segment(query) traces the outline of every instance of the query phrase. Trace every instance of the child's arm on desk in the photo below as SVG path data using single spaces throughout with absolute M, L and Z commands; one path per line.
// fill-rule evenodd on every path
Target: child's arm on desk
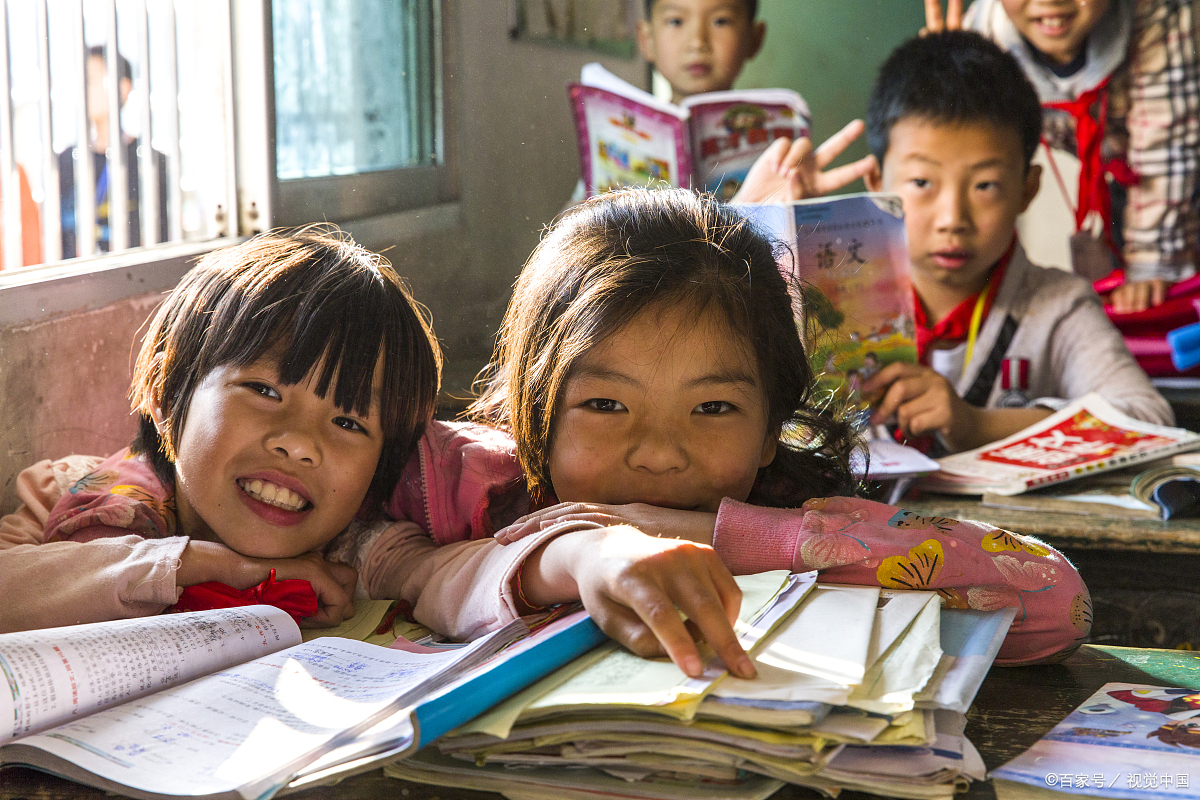
M 960 398 L 947 379 L 928 367 L 906 363 L 892 363 L 863 383 L 862 392 L 867 395 L 883 391 L 883 397 L 871 417 L 874 424 L 894 419 L 905 436 L 939 435 L 949 449 L 956 452 L 976 448 L 1009 436 L 1045 418 L 1054 412 L 1046 408 L 983 409 L 972 405 Z

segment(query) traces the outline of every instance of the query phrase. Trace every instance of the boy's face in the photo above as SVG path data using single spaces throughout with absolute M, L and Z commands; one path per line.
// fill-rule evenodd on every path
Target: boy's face
M 1063 64 L 1069 63 L 1078 55 L 1088 36 L 1107 9 L 1110 0 L 1002 0 L 1003 7 L 1016 28 L 1034 47 L 1057 62 Z
M 947 124 L 909 117 L 898 120 L 891 129 L 882 175 L 867 176 L 870 190 L 895 192 L 902 198 L 914 285 L 927 304 L 935 295 L 941 300 L 958 302 L 978 292 L 986 283 L 991 269 L 1012 242 L 1016 217 L 1028 206 L 1039 186 L 1040 170 L 1036 167 L 1026 168 L 1019 136 L 1015 129 L 984 123 Z
M 671 84 L 675 103 L 692 94 L 730 89 L 741 70 L 743 63 L 754 56 L 762 45 L 766 24 L 750 20 L 744 0 L 657 0 L 653 6 L 650 19 L 639 22 L 638 39 L 641 52 Z

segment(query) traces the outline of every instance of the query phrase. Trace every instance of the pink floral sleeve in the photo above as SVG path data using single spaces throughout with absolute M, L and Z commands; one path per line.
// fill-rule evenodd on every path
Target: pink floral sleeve
M 996 662 L 1004 665 L 1062 660 L 1086 640 L 1091 626 L 1091 597 L 1078 573 L 1062 554 L 1042 542 L 977 522 L 925 516 L 865 499 L 839 498 L 810 499 L 801 509 L 762 508 L 725 499 L 718 514 L 714 546 L 726 565 L 737 575 L 787 567 L 796 572 L 819 569 L 821 582 L 879 586 L 896 589 L 936 590 L 949 607 L 985 610 L 1016 606 L 1017 613 Z

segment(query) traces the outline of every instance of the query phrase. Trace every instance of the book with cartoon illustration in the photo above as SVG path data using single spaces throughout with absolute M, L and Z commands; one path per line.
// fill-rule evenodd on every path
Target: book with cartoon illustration
M 568 86 L 577 130 L 582 177 L 588 197 L 623 186 L 667 185 L 704 190 L 726 200 L 733 197 L 754 161 L 778 137 L 796 138 L 810 135 L 810 116 L 807 106 L 798 93 L 784 88 L 703 93 L 687 98 L 681 106 L 665 102 L 617 77 L 597 63 L 584 66 L 579 83 Z
M 1109 682 L 1025 752 L 990 773 L 999 800 L 1077 795 L 1119 798 L 1183 800 L 1200 797 L 1200 693 L 1193 689 Z
M 1089 393 L 1039 422 L 1009 437 L 973 450 L 938 459 L 940 471 L 921 479 L 921 487 L 931 491 L 959 494 L 981 494 L 1016 495 L 1033 488 L 1062 482 L 1165 457 L 1177 453 L 1200 449 L 1200 433 L 1136 420 L 1120 412 L 1098 394 Z

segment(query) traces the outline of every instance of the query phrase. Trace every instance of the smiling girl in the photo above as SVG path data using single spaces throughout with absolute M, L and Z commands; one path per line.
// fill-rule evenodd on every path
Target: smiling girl
M 857 498 L 848 459 L 854 443 L 846 424 L 819 410 L 814 379 L 794 319 L 791 297 L 770 243 L 733 209 L 685 190 L 623 190 L 592 199 L 565 215 L 542 239 L 516 284 L 482 396 L 471 410 L 481 425 L 435 423 L 423 442 L 422 481 L 403 480 L 387 508 L 396 515 L 427 516 L 434 530 L 460 525 L 516 546 L 549 531 L 628 528 L 712 549 L 736 575 L 772 569 L 821 570 L 821 581 L 937 591 L 948 606 L 977 609 L 1018 608 L 998 661 L 1012 663 L 1062 658 L 1083 642 L 1090 628 L 1090 597 L 1078 574 L 1063 556 L 1044 544 L 979 523 L 932 517 Z M 524 586 L 531 602 L 544 602 L 537 580 Z M 445 514 L 446 497 L 453 498 L 460 515 Z

